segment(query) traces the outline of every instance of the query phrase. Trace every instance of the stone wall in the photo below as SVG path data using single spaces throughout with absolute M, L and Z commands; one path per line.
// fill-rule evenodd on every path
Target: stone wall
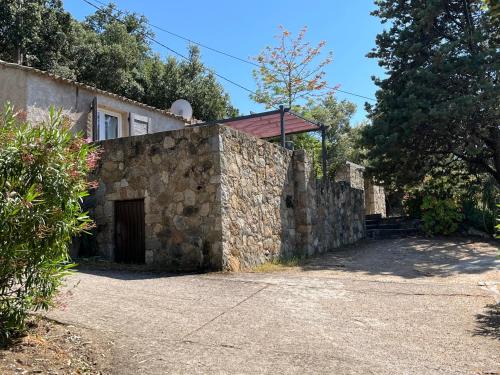
M 322 182 L 316 179 L 313 168 L 304 151 L 292 151 L 223 126 L 205 126 L 141 136 L 117 139 L 100 142 L 104 154 L 96 174 L 100 184 L 98 189 L 87 202 L 97 225 L 96 236 L 99 253 L 110 259 L 114 259 L 114 201 L 144 198 L 146 233 L 146 263 L 170 270 L 240 270 L 282 257 L 310 255 L 355 242 L 364 236 L 364 191 L 344 182 Z
M 303 150 L 297 150 L 294 154 L 296 175 L 295 184 L 297 207 L 296 218 L 300 241 L 298 246 L 302 248 L 305 254 L 310 255 L 327 251 L 346 245 L 351 244 L 363 238 L 365 234 L 364 215 L 364 190 L 359 188 L 359 180 L 363 180 L 362 169 L 356 167 L 353 172 L 349 173 L 351 179 L 350 182 L 342 181 L 321 180 L 317 179 L 311 161 Z
M 339 168 L 335 175 L 335 181 L 339 182 L 343 181 L 349 183 L 350 186 L 354 188 L 364 190 L 364 179 L 363 174 L 365 169 L 363 166 L 347 161 L 344 166 Z
M 223 233 L 224 269 L 234 270 L 251 267 L 269 260 L 290 255 L 295 251 L 295 226 L 293 205 L 294 189 L 292 151 L 228 128 L 221 128 L 222 221 Z
M 114 202 L 119 200 L 144 199 L 145 215 L 146 263 L 175 270 L 220 269 L 222 254 L 220 212 L 220 165 L 218 127 L 199 127 L 195 128 L 104 141 L 99 143 L 103 151 L 99 167 L 95 173 L 99 182 L 99 188 L 87 202 L 97 225 L 97 242 L 99 253 L 110 259 L 114 259 Z
M 291 151 L 233 130 L 222 128 L 221 133 L 222 214 L 224 269 L 233 270 L 248 268 L 280 257 L 301 256 L 327 251 L 356 241 L 364 237 L 364 191 L 345 182 L 322 182 L 316 178 L 312 164 L 303 150 Z

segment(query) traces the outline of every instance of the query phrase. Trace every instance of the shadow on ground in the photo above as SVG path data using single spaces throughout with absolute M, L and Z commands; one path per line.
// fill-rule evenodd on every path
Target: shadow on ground
M 484 312 L 476 315 L 476 320 L 477 326 L 474 332 L 474 335 L 490 337 L 495 339 L 500 340 L 500 304 L 491 304 L 486 306 Z
M 126 264 L 100 260 L 79 259 L 75 259 L 76 267 L 77 272 L 99 276 L 112 278 L 120 280 L 144 280 L 160 278 L 183 276 L 197 274 L 194 272 L 167 272 L 158 268 L 156 268 L 141 264 Z
M 398 239 L 366 241 L 307 260 L 301 267 L 304 270 L 334 270 L 340 272 L 358 272 L 373 275 L 393 275 L 411 279 L 425 277 L 446 277 L 458 274 L 475 274 L 479 275 L 491 271 L 498 270 L 500 263 L 498 256 L 498 243 L 477 240 L 465 238 L 435 238 L 431 239 L 416 237 Z

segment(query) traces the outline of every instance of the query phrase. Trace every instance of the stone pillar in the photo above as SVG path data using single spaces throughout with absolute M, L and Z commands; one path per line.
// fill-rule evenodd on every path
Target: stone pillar
M 294 211 L 297 235 L 296 242 L 296 256 L 312 255 L 313 251 L 311 244 L 313 235 L 311 202 L 314 203 L 314 190 L 310 183 L 316 183 L 314 175 L 312 179 L 308 172 L 313 170 L 310 167 L 310 162 L 307 157 L 305 150 L 295 150 L 293 154 L 293 163 L 295 203 Z
M 364 177 L 363 179 L 364 168 L 363 166 L 350 162 L 346 162 L 346 164 L 340 168 L 335 174 L 335 182 L 342 182 L 340 181 L 347 182 L 353 188 L 357 189 L 364 190 Z
M 364 182 L 365 192 L 365 215 L 379 214 L 383 217 L 385 217 L 386 213 L 385 192 L 383 186 L 375 185 L 372 180 L 367 178 Z

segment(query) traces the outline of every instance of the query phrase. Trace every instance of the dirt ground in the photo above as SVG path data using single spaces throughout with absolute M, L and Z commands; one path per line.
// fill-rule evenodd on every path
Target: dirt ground
M 16 339 L 6 348 L 0 349 L 0 374 L 102 374 L 111 372 L 109 365 L 111 357 L 109 343 L 103 342 L 100 335 L 97 336 L 88 330 L 39 318 L 32 318 L 29 324 L 29 329 L 25 335 Z
M 500 339 L 498 309 L 496 303 L 500 302 L 500 282 L 498 250 L 495 244 L 460 238 L 427 239 L 423 237 L 365 242 L 288 267 L 276 267 L 279 272 L 250 272 L 227 274 L 172 275 L 124 270 L 84 269 L 67 279 L 67 287 L 74 290 L 65 309 L 49 312 L 51 318 L 101 335 L 104 342 L 111 342 L 110 372 L 116 374 L 381 374 L 494 374 L 500 372 Z

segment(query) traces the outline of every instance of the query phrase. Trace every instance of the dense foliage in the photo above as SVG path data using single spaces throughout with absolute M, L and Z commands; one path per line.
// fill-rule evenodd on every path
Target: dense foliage
M 394 182 L 398 185 L 415 184 L 441 167 L 447 169 L 466 168 L 468 173 L 487 174 L 500 183 L 500 90 L 499 86 L 500 56 L 499 44 L 500 24 L 497 17 L 493 15 L 494 7 L 481 0 L 459 0 L 443 1 L 409 0 L 404 1 L 382 0 L 377 2 L 379 8 L 372 13 L 380 18 L 389 27 L 376 37 L 377 46 L 369 56 L 378 59 L 379 65 L 386 69 L 387 77 L 374 80 L 378 88 L 376 105 L 368 108 L 373 125 L 365 128 L 363 140 L 369 150 L 370 169 L 381 180 L 388 184 Z
M 61 0 L 1 0 L 0 5 L 0 59 L 15 62 L 45 70 L 167 110 L 174 100 L 181 98 L 187 99 L 193 104 L 194 116 L 203 120 L 214 120 L 233 115 L 237 112 L 231 105 L 229 97 L 210 71 L 202 64 L 199 50 L 194 47 L 190 48 L 189 60 L 179 61 L 172 57 L 164 60 L 152 52 L 150 42 L 153 35 L 144 16 L 120 13 L 113 4 L 99 10 L 81 22 L 74 19 L 63 9 Z
M 442 171 L 441 173 L 435 172 L 435 176 L 427 176 L 423 182 L 407 189 L 404 199 L 404 204 L 406 212 L 410 217 L 422 219 L 427 233 L 432 234 L 450 234 L 461 227 L 464 231 L 470 227 L 493 236 L 495 223 L 496 202 L 500 200 L 500 194 L 494 181 L 491 177 L 469 175 L 465 176 L 455 171 Z
M 21 120 L 21 115 L 15 115 L 8 105 L 0 118 L 0 326 L 0 343 L 22 330 L 28 312 L 49 307 L 64 275 L 70 267 L 68 260 L 68 247 L 73 236 L 88 229 L 91 223 L 88 217 L 81 209 L 80 204 L 88 189 L 87 174 L 95 165 L 97 158 L 96 151 L 80 137 L 74 137 L 70 132 L 68 123 L 52 109 L 48 121 L 38 125 L 33 125 Z
M 352 125 L 352 117 L 356 110 L 355 104 L 346 100 L 338 101 L 333 95 L 329 95 L 316 102 L 311 100 L 306 104 L 302 106 L 297 106 L 293 108 L 296 112 L 309 119 L 328 125 L 326 133 L 326 138 L 328 169 L 329 174 L 333 175 L 338 168 L 344 165 L 346 161 L 362 164 L 364 163 L 364 150 L 360 144 L 361 132 L 365 125 L 363 124 Z M 295 136 L 294 139 L 295 147 L 305 149 L 312 153 L 317 167 L 317 172 L 320 173 L 321 155 L 321 142 L 318 134 L 307 133 Z
M 439 199 L 430 195 L 424 197 L 421 207 L 423 227 L 424 231 L 429 234 L 442 234 L 447 235 L 455 232 L 458 228 L 459 224 L 462 219 L 462 214 L 460 213 L 458 204 L 451 199 Z
M 497 207 L 497 213 L 496 222 L 495 231 L 496 229 L 495 237 L 499 239 L 500 239 L 500 204 L 498 204 Z

